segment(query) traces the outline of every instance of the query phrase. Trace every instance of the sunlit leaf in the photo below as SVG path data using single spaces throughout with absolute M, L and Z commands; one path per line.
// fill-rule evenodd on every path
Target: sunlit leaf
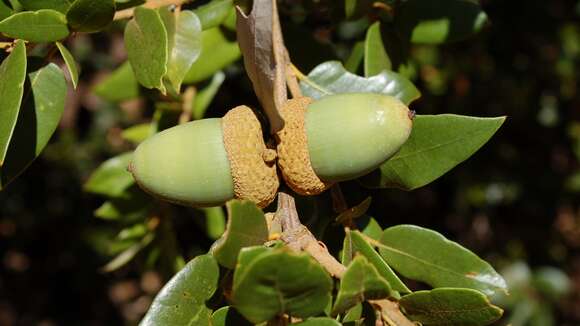
M 129 164 L 132 158 L 132 152 L 128 152 L 112 158 L 101 164 L 93 173 L 84 186 L 85 191 L 110 197 L 124 197 L 126 188 L 127 189 L 135 183 L 131 174 L 127 170 Z
M 35 11 L 43 9 L 52 9 L 64 13 L 66 13 L 71 4 L 74 0 L 19 0 L 24 9 L 31 11 Z
M 381 26 L 380 22 L 376 22 L 367 29 L 365 44 L 364 73 L 366 77 L 377 75 L 384 71 L 390 71 L 392 67 L 391 61 L 385 49 L 381 34 Z
M 28 11 L 15 14 L 7 18 L 0 22 L 0 32 L 9 37 L 27 40 L 33 42 L 49 42 L 61 40 L 69 35 L 66 17 L 60 12 L 50 9 L 43 9 L 34 12 Z
M 72 84 L 73 84 L 73 88 L 76 89 L 78 84 L 79 74 L 79 69 L 77 64 L 73 56 L 63 44 L 59 42 L 55 42 L 63 58 L 69 72 Z
M 219 26 L 226 18 L 231 13 L 233 6 L 233 0 L 213 0 L 206 4 L 200 6 L 194 9 L 194 13 L 198 16 L 202 26 L 203 30 L 207 30 Z

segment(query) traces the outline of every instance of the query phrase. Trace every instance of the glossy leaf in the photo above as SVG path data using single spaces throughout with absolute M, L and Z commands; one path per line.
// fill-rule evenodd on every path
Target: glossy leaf
M 125 190 L 135 183 L 131 174 L 127 170 L 129 164 L 132 158 L 132 152 L 128 152 L 112 158 L 101 164 L 93 173 L 85 184 L 84 189 L 85 191 L 106 196 L 115 198 L 126 197 Z
M 364 72 L 366 77 L 377 75 L 384 71 L 388 71 L 392 70 L 392 64 L 384 46 L 381 34 L 381 26 L 380 22 L 375 22 L 367 31 L 365 42 L 365 49 Z
M 115 0 L 101 0 L 97 1 L 93 0 L 75 0 L 69 9 L 66 16 L 68 23 L 72 30 L 83 32 L 95 32 L 100 31 L 112 22 L 115 12 Z
M 51 63 L 29 74 L 30 88 L 31 90 L 21 108 L 13 137 L 1 173 L 1 181 L 2 187 L 23 172 L 34 159 L 38 157 L 47 144 L 57 127 L 64 110 L 67 87 L 63 72 L 57 65 Z
M 449 114 L 416 116 L 413 122 L 413 127 L 410 137 L 397 154 L 386 162 L 377 170 L 364 177 L 362 181 L 364 185 L 372 187 L 394 187 L 406 190 L 412 190 L 425 185 L 435 180 L 472 155 L 487 142 L 505 121 L 505 117 L 489 118 L 483 118 L 463 116 Z
M 18 117 L 22 100 L 26 75 L 27 64 L 26 49 L 23 41 L 18 41 L 10 54 L 2 62 L 0 66 L 0 102 L 0 121 L 3 121 L 0 124 L 0 167 L 3 165 Z
M 375 250 L 365 239 L 363 235 L 358 231 L 349 231 L 348 234 L 350 235 L 353 245 L 353 250 L 359 252 L 372 264 L 383 278 L 389 283 L 393 290 L 403 293 L 408 293 L 412 292 L 408 288 L 399 278 L 390 267 Z
M 74 0 L 19 0 L 20 4 L 22 5 L 25 10 L 31 11 L 35 11 L 43 9 L 52 9 L 64 13 L 66 13 L 71 4 Z
M 176 91 L 179 92 L 183 79 L 190 68 L 200 55 L 201 47 L 201 24 L 198 18 L 192 11 L 184 10 L 179 13 L 175 20 L 175 32 L 173 35 L 169 34 L 168 36 L 173 39 L 170 55 L 168 63 L 166 76 Z
M 254 324 L 248 321 L 232 307 L 228 306 L 218 309 L 213 312 L 211 319 L 211 326 L 253 326 Z
M 74 89 L 76 89 L 78 85 L 79 73 L 79 69 L 77 64 L 74 58 L 67 48 L 60 42 L 55 42 L 67 67 L 71 80 Z
M 166 91 L 162 81 L 163 76 L 167 73 L 168 51 L 168 36 L 160 15 L 158 11 L 142 7 L 137 7 L 134 13 L 134 17 L 127 25 L 125 31 L 125 45 L 131 65 L 136 77 L 140 84 L 147 88 L 158 88 L 163 94 Z
M 488 21 L 488 17 L 482 9 L 478 1 L 452 0 L 433 0 L 429 1 L 419 0 L 410 0 L 404 2 L 397 10 L 395 24 L 400 33 L 413 42 L 418 43 L 435 44 L 462 40 L 480 31 Z
M 269 233 L 263 212 L 253 203 L 249 201 L 232 200 L 227 202 L 226 206 L 228 213 L 228 220 L 226 230 L 222 237 L 212 247 L 211 252 L 219 263 L 224 266 L 231 269 L 235 267 L 238 255 L 242 248 L 252 246 L 261 245 L 267 241 Z
M 434 287 L 463 287 L 478 290 L 488 295 L 492 295 L 497 292 L 505 292 L 507 287 L 503 278 L 486 262 L 467 249 L 454 242 L 448 240 L 440 234 L 431 230 L 411 225 L 399 225 L 385 230 L 381 239 L 379 247 L 380 254 L 386 261 L 390 265 L 404 276 L 411 279 L 424 282 Z
M 211 310 L 205 306 L 205 302 L 213 295 L 217 288 L 219 277 L 219 268 L 217 263 L 211 255 L 203 255 L 195 258 L 191 261 L 168 282 L 159 293 L 153 302 L 148 312 L 140 324 L 141 326 L 156 325 L 173 325 L 206 326 L 210 324 L 211 314 Z
M 460 288 L 439 288 L 429 291 L 418 291 L 407 295 L 401 298 L 399 303 L 405 310 L 406 315 L 412 320 L 420 323 L 423 325 L 439 325 L 443 326 L 458 325 L 468 325 L 479 326 L 488 325 L 499 319 L 502 316 L 503 310 L 491 304 L 488 298 L 480 292 L 475 290 Z
M 69 34 L 66 18 L 63 14 L 57 11 L 49 9 L 45 9 L 32 12 L 30 11 L 17 13 L 0 22 L 0 32 L 11 38 L 23 39 L 32 42 L 51 42 L 60 40 L 68 36 Z
M 98 84 L 94 89 L 95 94 L 111 102 L 119 102 L 136 98 L 139 96 L 139 85 L 135 77 L 131 64 L 127 61 L 114 71 Z
M 233 40 L 228 40 L 219 28 L 213 28 L 202 32 L 201 53 L 198 59 L 193 64 L 184 78 L 184 83 L 195 83 L 204 80 L 233 63 L 241 57 L 241 53 L 238 44 Z
M 294 323 L 294 325 L 307 326 L 339 326 L 343 325 L 336 320 L 331 318 L 325 317 L 313 317 L 315 318 L 310 318 L 305 321 L 300 322 L 298 323 Z
M 420 96 L 420 94 L 416 87 L 408 80 L 395 72 L 389 71 L 385 71 L 378 75 L 368 78 L 364 78 L 353 74 L 345 70 L 341 63 L 337 61 L 330 61 L 321 64 L 316 67 L 308 74 L 307 79 L 302 80 L 300 84 L 304 95 L 317 99 L 327 95 L 338 93 L 345 93 L 364 92 L 386 94 L 397 98 L 407 105 Z
M 215 73 L 210 83 L 204 88 L 199 91 L 196 95 L 194 101 L 194 106 L 192 110 L 192 115 L 194 119 L 202 119 L 205 115 L 206 111 L 216 95 L 218 91 L 225 79 L 225 74 L 219 70 L 217 73 Z
M 332 315 L 337 315 L 358 304 L 367 300 L 382 299 L 388 297 L 391 290 L 389 283 L 381 276 L 374 266 L 370 263 L 362 256 L 356 256 L 347 269 L 341 280 L 337 298 L 332 310 Z
M 200 6 L 193 10 L 200 20 L 201 24 L 203 30 L 207 30 L 211 28 L 217 27 L 227 18 L 231 11 L 233 7 L 233 0 L 213 0 L 206 4 Z
M 330 302 L 331 298 L 332 280 L 322 267 L 307 254 L 296 254 L 289 251 L 285 248 L 258 250 L 251 248 L 240 251 L 239 264 L 234 274 L 232 300 L 237 310 L 247 319 L 252 322 L 257 323 L 269 320 L 275 316 L 283 313 L 302 318 L 313 316 L 322 312 Z

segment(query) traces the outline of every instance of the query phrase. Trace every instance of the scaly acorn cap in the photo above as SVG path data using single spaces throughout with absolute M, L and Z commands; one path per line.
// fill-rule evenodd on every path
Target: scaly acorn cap
M 230 163 L 230 170 L 232 175 L 234 192 L 236 198 L 251 200 L 261 207 L 265 207 L 273 201 L 276 195 L 279 184 L 276 168 L 276 151 L 267 148 L 264 142 L 261 125 L 252 110 L 246 106 L 239 106 L 227 112 L 222 119 L 223 139 L 228 159 Z
M 315 195 L 322 192 L 331 186 L 334 182 L 326 182 L 321 180 L 312 168 L 308 146 L 307 136 L 305 126 L 306 107 L 313 102 L 311 98 L 303 97 L 288 100 L 281 109 L 280 112 L 285 122 L 284 128 L 277 133 L 278 141 L 277 149 L 278 155 L 278 164 L 280 168 L 284 179 L 289 187 L 297 193 L 303 195 Z

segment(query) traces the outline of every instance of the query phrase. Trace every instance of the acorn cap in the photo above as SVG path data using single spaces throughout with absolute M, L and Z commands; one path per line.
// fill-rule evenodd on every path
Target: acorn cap
M 297 193 L 304 195 L 316 195 L 328 189 L 333 183 L 322 181 L 317 175 L 313 169 L 311 163 L 305 126 L 306 109 L 313 99 L 305 97 L 301 98 L 295 98 L 287 101 L 280 111 L 285 123 L 284 128 L 277 133 L 278 141 L 277 149 L 278 153 L 278 164 L 281 170 L 287 185 Z
M 261 207 L 266 207 L 274 200 L 279 184 L 275 163 L 276 155 L 275 151 L 267 148 L 264 142 L 260 123 L 252 110 L 246 106 L 239 106 L 226 113 L 222 120 L 223 140 L 229 162 L 233 183 L 235 198 L 251 200 Z

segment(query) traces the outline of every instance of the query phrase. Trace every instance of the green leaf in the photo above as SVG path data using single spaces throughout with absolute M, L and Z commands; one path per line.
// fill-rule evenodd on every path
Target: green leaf
M 380 74 L 383 71 L 388 71 L 392 70 L 392 64 L 384 46 L 381 34 L 381 27 L 380 22 L 376 22 L 367 29 L 365 44 L 365 55 L 364 68 L 365 76 L 368 77 Z
M 47 144 L 57 127 L 64 110 L 67 88 L 63 72 L 57 65 L 51 63 L 40 69 L 29 74 L 30 90 L 19 114 L 18 120 L 1 173 L 1 188 L 25 170 L 36 157 L 38 157 Z
M 195 258 L 191 261 L 166 284 L 154 300 L 149 310 L 140 325 L 145 326 L 152 325 L 173 325 L 206 326 L 210 324 L 211 312 L 204 303 L 213 295 L 217 288 L 219 277 L 219 268 L 217 263 L 211 255 L 203 255 Z
M 410 137 L 397 154 L 383 164 L 380 168 L 361 179 L 363 184 L 370 187 L 395 187 L 407 190 L 412 190 L 425 185 L 435 180 L 472 155 L 482 146 L 486 143 L 505 121 L 505 117 L 489 118 L 483 118 L 463 116 L 449 114 L 416 116 L 413 122 L 413 127 Z
M 201 52 L 199 57 L 190 68 L 184 79 L 184 83 L 195 83 L 204 80 L 233 63 L 241 57 L 241 53 L 238 45 L 236 41 L 227 39 L 223 33 L 219 28 L 214 28 L 202 31 Z
M 131 64 L 127 61 L 114 71 L 96 86 L 93 91 L 97 95 L 111 102 L 119 102 L 132 99 L 139 97 L 139 85 L 135 77 Z
M 168 36 L 159 12 L 155 10 L 142 7 L 136 7 L 134 14 L 134 18 L 127 24 L 125 31 L 125 45 L 130 62 L 136 77 L 140 84 L 147 88 L 157 88 L 163 93 L 167 92 L 161 80 L 167 71 L 168 53 Z
M 19 0 L 24 9 L 30 11 L 35 11 L 43 9 L 52 9 L 64 13 L 66 13 L 71 4 L 72 0 Z
M 125 198 L 126 196 L 125 190 L 135 183 L 131 174 L 127 170 L 129 164 L 132 158 L 132 152 L 128 152 L 112 158 L 101 164 L 92 174 L 88 180 L 84 185 L 84 190 L 93 193 L 115 198 Z
M 155 133 L 154 127 L 149 123 L 143 123 L 141 124 L 135 125 L 124 130 L 121 134 L 122 138 L 135 144 L 139 144 L 147 138 Z
M 63 14 L 57 11 L 49 9 L 44 9 L 33 12 L 20 12 L 9 17 L 0 22 L 0 32 L 11 38 L 23 39 L 32 42 L 51 42 L 61 40 L 69 35 L 66 18 Z
M 68 23 L 72 30 L 83 32 L 99 32 L 112 22 L 115 12 L 115 0 L 76 0 L 69 9 L 66 15 Z
M 135 243 L 128 248 L 124 250 L 114 258 L 101 269 L 104 272 L 112 272 L 124 266 L 134 259 L 137 254 L 146 247 L 152 242 L 154 238 L 154 234 L 148 234 L 140 240 L 140 241 Z
M 556 302 L 572 290 L 572 283 L 566 273 L 559 269 L 552 267 L 544 266 L 546 267 L 541 267 L 534 273 L 533 280 L 534 287 L 541 293 L 548 298 Z
M 419 322 L 423 325 L 466 325 L 479 326 L 488 325 L 499 319 L 503 315 L 503 310 L 491 304 L 487 297 L 480 292 L 475 290 L 459 288 L 439 288 L 429 291 L 418 291 L 407 295 L 401 298 L 399 303 L 405 310 L 406 315 L 414 321 Z
M 391 290 L 389 283 L 379 274 L 375 267 L 362 256 L 356 256 L 350 264 L 341 280 L 339 289 L 336 301 L 332 310 L 332 315 L 337 315 L 358 304 L 367 300 L 382 299 L 388 297 Z
M 399 225 L 385 230 L 379 245 L 380 254 L 390 265 L 404 276 L 414 280 L 422 281 L 434 287 L 463 287 L 478 290 L 488 295 L 492 295 L 497 292 L 506 292 L 507 288 L 504 279 L 486 262 L 470 251 L 456 243 L 449 240 L 435 231 L 411 225 Z
M 224 233 L 226 229 L 226 217 L 223 211 L 222 207 L 210 207 L 206 208 L 202 208 L 205 214 L 206 218 L 206 233 L 210 239 L 217 239 L 221 237 Z
M 211 28 L 217 27 L 227 18 L 233 7 L 233 0 L 213 0 L 208 3 L 200 6 L 193 10 L 193 11 L 199 18 L 203 30 L 207 30 Z
M 352 49 L 351 53 L 344 65 L 345 69 L 350 72 L 354 74 L 356 74 L 357 71 L 364 57 L 365 53 L 365 43 L 361 41 L 362 42 L 357 42 Z
M 27 66 L 26 49 L 23 41 L 18 41 L 9 56 L 4 60 L 0 66 L 0 102 L 0 121 L 3 121 L 0 124 L 0 168 L 4 163 L 5 158 L 17 122 L 23 95 Z
M 11 14 L 12 16 L 12 8 L 11 8 L 6 4 L 2 1 L 0 1 L 0 21 L 1 21 L 10 16 Z
M 72 84 L 74 89 L 76 89 L 78 85 L 79 74 L 78 67 L 78 66 L 73 56 L 63 44 L 59 42 L 55 42 L 63 58 L 69 72 Z
M 201 47 L 201 24 L 198 18 L 192 11 L 185 10 L 180 12 L 179 16 L 175 21 L 175 31 L 174 35 L 169 34 L 169 38 L 173 38 L 173 45 L 170 52 L 170 57 L 168 63 L 166 76 L 176 91 L 179 92 L 183 80 L 188 71 L 200 55 Z
M 263 212 L 252 202 L 248 201 L 233 200 L 226 203 L 228 214 L 228 220 L 226 230 L 222 237 L 212 247 L 211 252 L 218 262 L 225 267 L 232 269 L 236 266 L 237 257 L 242 248 L 257 245 L 261 245 L 267 241 L 269 233 Z
M 347 93 L 362 92 L 386 94 L 397 98 L 407 105 L 421 96 L 416 87 L 408 80 L 397 73 L 390 71 L 384 71 L 378 75 L 368 78 L 364 78 L 353 74 L 345 70 L 341 63 L 337 61 L 328 61 L 317 66 L 308 74 L 307 78 L 302 80 L 300 84 L 304 95 L 311 97 L 316 100 L 324 96 L 339 93 Z
M 234 274 L 232 300 L 237 310 L 247 319 L 252 322 L 257 323 L 269 320 L 277 315 L 286 313 L 292 316 L 304 318 L 316 315 L 324 311 L 331 299 L 332 280 L 322 267 L 307 254 L 297 254 L 289 252 L 286 248 L 258 250 L 251 248 L 240 251 L 239 265 Z
M 294 323 L 294 325 L 307 326 L 339 326 L 343 325 L 336 320 L 331 318 L 325 317 L 316 317 L 314 318 L 310 318 L 305 321 L 297 323 Z
M 379 240 L 382 235 L 383 231 L 382 227 L 380 225 L 374 218 L 367 215 L 364 216 L 356 220 L 355 222 L 357 229 L 361 231 L 361 233 L 375 240 Z
M 375 250 L 365 239 L 359 231 L 349 231 L 348 233 L 351 237 L 354 249 L 368 259 L 368 260 L 376 269 L 383 278 L 388 281 L 393 290 L 403 293 L 408 293 L 412 292 L 408 288 L 399 278 L 390 267 Z
M 122 10 L 139 6 L 147 2 L 145 1 L 147 0 L 116 0 L 115 2 L 116 6 L 116 10 Z
M 403 36 L 415 43 L 437 44 L 439 43 L 459 41 L 465 39 L 478 32 L 484 27 L 488 20 L 487 16 L 477 1 L 453 0 L 433 0 L 429 1 L 419 0 L 411 0 L 403 2 L 397 10 L 397 14 L 395 18 L 395 26 Z
M 227 306 L 219 309 L 213 312 L 211 319 L 211 326 L 253 326 L 254 324 L 249 322 L 242 316 L 232 307 Z
M 205 115 L 205 113 L 218 91 L 225 79 L 225 74 L 219 70 L 217 73 L 215 73 L 209 85 L 204 88 L 197 93 L 194 100 L 194 106 L 192 111 L 192 115 L 195 120 L 202 119 Z
M 154 205 L 150 197 L 145 193 L 136 185 L 132 185 L 123 192 L 123 194 L 116 198 L 112 198 L 104 203 L 94 212 L 95 217 L 107 220 L 120 220 L 125 223 L 134 221 L 141 220 L 147 216 Z

